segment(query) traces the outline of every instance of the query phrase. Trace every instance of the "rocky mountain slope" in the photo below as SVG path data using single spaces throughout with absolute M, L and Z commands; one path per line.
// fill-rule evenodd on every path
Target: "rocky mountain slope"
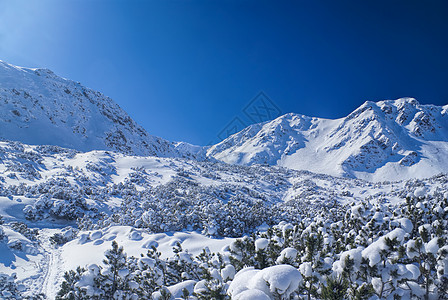
M 207 155 L 228 163 L 245 165 L 260 164 L 277 165 L 299 170 L 308 170 L 313 172 L 378 181 L 428 177 L 448 170 L 448 163 L 446 159 L 448 152 L 448 105 L 441 107 L 430 105 L 422 105 L 412 98 L 376 102 L 366 102 L 345 118 L 331 120 L 294 114 L 287 114 L 269 122 L 253 125 L 215 145 L 208 149 Z
M 99 92 L 87 88 L 76 82 L 59 77 L 47 69 L 33 69 L 19 67 L 0 61 L 0 139 L 13 140 L 38 145 L 55 145 L 83 151 L 96 150 L 113 150 L 127 154 L 163 156 L 182 156 L 174 144 L 161 138 L 150 135 L 111 99 Z

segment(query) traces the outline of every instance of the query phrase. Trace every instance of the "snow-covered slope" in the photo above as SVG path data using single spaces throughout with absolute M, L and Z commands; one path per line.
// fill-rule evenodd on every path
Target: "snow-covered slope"
M 325 215 L 344 204 L 355 203 L 382 203 L 386 205 L 400 204 L 407 195 L 431 195 L 435 198 L 448 195 L 448 175 L 442 175 L 424 180 L 376 183 L 356 179 L 340 178 L 274 166 L 241 166 L 209 161 L 205 162 L 176 158 L 140 157 L 109 151 L 80 152 L 55 146 L 42 146 L 28 145 L 17 142 L 0 142 L 0 274 L 15 274 L 26 295 L 35 295 L 42 292 L 53 299 L 62 281 L 63 272 L 76 267 L 100 262 L 103 254 L 113 239 L 123 245 L 128 253 L 137 256 L 148 251 L 151 245 L 158 245 L 164 257 L 172 255 L 170 248 L 178 242 L 191 253 L 198 254 L 205 245 L 216 252 L 231 243 L 232 239 L 283 220 L 297 222 L 315 215 L 320 211 L 325 211 Z M 65 246 L 54 246 L 58 242 Z M 230 237 L 216 239 L 211 237 Z
M 114 150 L 127 154 L 165 156 L 183 156 L 172 143 L 160 138 L 150 135 L 111 99 L 98 92 L 87 88 L 76 82 L 59 77 L 49 70 L 45 69 L 32 69 L 19 67 L 0 61 L 0 139 L 19 141 L 30 144 L 41 145 L 55 145 L 84 151 L 95 150 Z
M 377 181 L 428 177 L 448 170 L 448 106 L 421 105 L 413 98 L 396 99 L 377 102 L 366 102 L 345 118 L 331 120 L 294 114 L 286 114 L 272 121 L 253 125 L 217 144 L 209 148 L 206 155 L 228 163 L 245 165 L 260 164 L 277 165 L 300 170 L 306 170 L 338 176 L 344 176 Z

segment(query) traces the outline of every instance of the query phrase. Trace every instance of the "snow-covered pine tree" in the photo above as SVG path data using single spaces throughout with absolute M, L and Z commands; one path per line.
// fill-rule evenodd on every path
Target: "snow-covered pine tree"
M 79 267 L 75 270 L 71 270 L 66 272 L 63 276 L 64 280 L 61 285 L 61 287 L 56 296 L 56 300 L 70 300 L 83 299 L 87 298 L 86 291 L 78 286 L 77 285 L 86 269 Z
M 198 263 L 194 261 L 192 255 L 186 251 L 183 250 L 179 242 L 173 247 L 174 256 L 168 259 L 166 263 L 167 273 L 167 283 L 170 284 L 179 282 L 190 279 L 199 280 L 201 276 Z
M 5 274 L 0 274 L 0 298 L 3 299 L 23 299 L 22 293 L 19 290 L 17 285 L 15 281 L 16 280 L 16 276 L 14 275 L 10 276 Z
M 103 261 L 105 268 L 99 275 L 96 279 L 96 282 L 100 288 L 104 291 L 104 297 L 111 299 L 116 298 L 118 293 L 122 296 L 130 293 L 130 289 L 128 284 L 129 280 L 128 276 L 130 272 L 128 268 L 127 261 L 127 256 L 124 252 L 123 247 L 119 247 L 116 241 L 112 241 L 112 249 L 108 250 L 105 254 L 105 258 Z

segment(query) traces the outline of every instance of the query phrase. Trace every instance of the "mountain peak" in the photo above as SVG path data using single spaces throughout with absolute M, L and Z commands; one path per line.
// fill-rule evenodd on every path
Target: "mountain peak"
M 394 102 L 398 104 L 404 103 L 408 103 L 415 106 L 420 105 L 420 104 L 415 98 L 409 97 L 402 97 L 404 98 L 400 98 L 396 100 L 391 100 Z
M 381 106 L 385 104 L 392 105 L 398 107 L 406 105 L 410 105 L 417 106 L 421 104 L 414 98 L 410 97 L 402 97 L 404 98 L 400 98 L 393 100 L 384 100 L 376 102 L 370 102 L 376 104 L 379 106 Z

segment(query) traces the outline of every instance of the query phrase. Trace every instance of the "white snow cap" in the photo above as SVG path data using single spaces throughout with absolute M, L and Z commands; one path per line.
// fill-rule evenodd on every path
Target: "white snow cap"
M 398 219 L 397 221 L 401 226 L 407 233 L 411 233 L 413 229 L 413 226 L 412 221 L 407 218 L 400 218 L 402 219 Z
M 290 259 L 292 260 L 296 258 L 298 253 L 298 251 L 294 248 L 289 247 L 282 250 L 279 257 L 277 259 L 277 263 L 281 263 L 285 261 L 286 259 Z
M 424 187 L 420 187 L 418 188 L 414 191 L 414 195 L 415 197 L 420 198 L 425 197 L 427 192 L 426 193 L 426 188 Z
M 101 238 L 103 234 L 102 233 L 99 229 L 98 231 L 95 231 L 91 233 L 90 238 L 91 240 L 95 240 Z
M 362 247 L 357 247 L 356 249 L 352 249 L 341 253 L 340 256 L 339 260 L 334 262 L 332 267 L 333 271 L 340 275 L 343 271 L 346 265 L 345 264 L 346 258 L 348 257 L 352 260 L 354 261 L 354 267 L 355 269 L 359 269 L 361 263 L 362 257 L 362 251 L 366 248 Z
M 400 228 L 396 228 L 396 229 L 381 237 L 362 251 L 362 256 L 365 258 L 369 259 L 369 265 L 372 267 L 378 263 L 379 263 L 381 259 L 380 252 L 382 250 L 388 249 L 385 242 L 385 238 L 394 239 L 395 237 L 398 241 L 402 242 L 403 241 L 406 234 L 404 230 Z
M 290 265 L 278 265 L 269 267 L 262 270 L 257 270 L 252 267 L 246 268 L 238 272 L 229 287 L 228 292 L 232 299 L 247 299 L 251 295 L 256 295 L 262 298 L 253 298 L 256 299 L 273 299 L 273 292 L 277 293 L 281 295 L 285 298 L 288 298 L 291 293 L 298 288 L 302 281 L 302 277 L 299 271 Z M 252 290 L 257 290 L 263 293 L 255 292 L 252 292 Z M 264 297 L 263 292 L 267 297 L 269 298 Z M 237 298 L 239 297 L 245 297 L 243 298 Z
M 221 274 L 222 278 L 224 281 L 231 280 L 234 278 L 236 271 L 234 267 L 235 266 L 228 264 L 230 265 L 226 265 L 221 271 Z
M 256 251 L 263 250 L 268 246 L 269 242 L 269 240 L 265 238 L 259 238 L 255 241 L 255 245 Z
M 439 249 L 438 240 L 440 239 L 437 237 L 435 237 L 426 244 L 425 245 L 426 252 L 434 254 L 438 254 L 437 253 Z
M 312 274 L 312 264 L 309 262 L 305 262 L 300 265 L 299 270 L 303 276 L 308 277 L 310 277 Z
M 187 280 L 182 282 L 181 282 L 171 286 L 167 288 L 170 293 L 172 297 L 171 299 L 179 299 L 184 296 L 183 295 L 183 290 L 186 289 L 189 293 L 191 295 L 193 294 L 194 288 L 196 281 L 192 280 Z M 161 295 L 160 292 L 155 292 L 157 293 L 152 296 L 156 299 L 161 299 Z
M 142 239 L 142 235 L 141 232 L 137 231 L 131 231 L 129 235 L 129 239 L 132 240 L 137 241 Z
M 267 294 L 260 290 L 256 290 L 254 289 L 252 290 L 246 290 L 238 294 L 234 297 L 232 297 L 232 299 L 239 300 L 271 300 L 271 297 L 267 295 Z

